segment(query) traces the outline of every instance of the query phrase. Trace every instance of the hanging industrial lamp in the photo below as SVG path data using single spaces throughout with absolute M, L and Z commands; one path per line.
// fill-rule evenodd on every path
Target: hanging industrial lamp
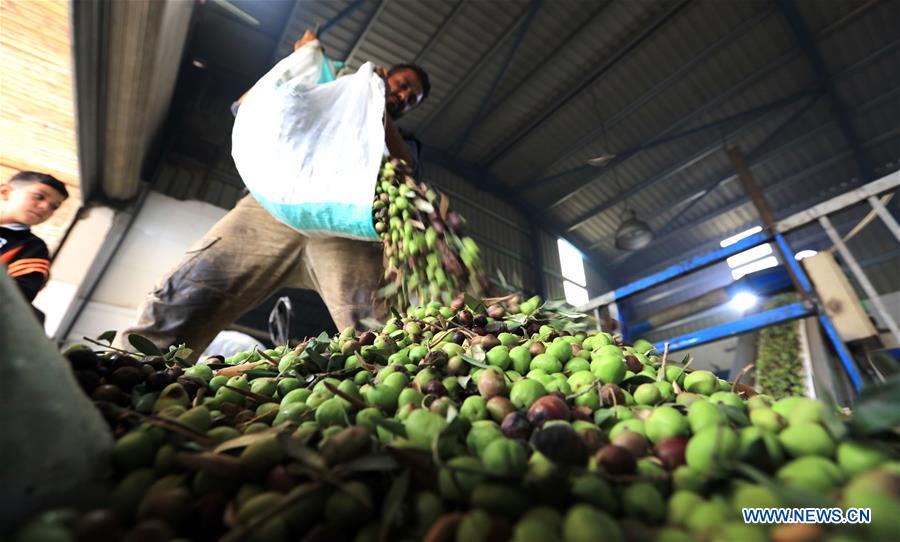
M 647 223 L 637 218 L 636 213 L 632 210 L 627 209 L 623 215 L 623 219 L 615 233 L 615 247 L 621 250 L 632 251 L 642 248 L 651 242 L 654 236 L 653 232 Z

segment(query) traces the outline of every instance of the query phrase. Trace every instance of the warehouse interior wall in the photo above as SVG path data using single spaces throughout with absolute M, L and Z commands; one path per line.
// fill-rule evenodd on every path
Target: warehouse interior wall
M 565 294 L 563 287 L 564 278 L 562 274 L 558 246 L 558 238 L 545 232 L 541 232 L 539 244 L 542 254 L 542 265 L 544 285 L 548 299 L 565 299 Z M 600 295 L 611 289 L 613 285 L 606 281 L 597 269 L 584 259 L 586 286 L 589 298 Z
M 44 289 L 39 292 L 34 301 L 34 305 L 46 315 L 45 330 L 48 336 L 54 336 L 64 317 L 89 273 L 101 249 L 101 243 L 112 229 L 116 210 L 105 206 L 92 206 L 83 210 L 67 236 L 65 242 L 55 256 L 51 265 L 50 278 Z
M 508 203 L 478 188 L 472 180 L 437 163 L 426 160 L 422 164 L 420 177 L 446 194 L 450 198 L 451 209 L 459 213 L 467 220 L 466 233 L 474 238 L 482 249 L 482 259 L 489 276 L 496 277 L 498 269 L 510 284 L 530 292 L 535 291 L 535 261 L 533 255 L 530 225 L 522 213 Z M 185 149 L 189 140 L 195 148 L 222 143 L 223 134 L 229 134 L 233 118 L 224 112 L 230 103 L 230 95 L 224 93 L 188 112 L 196 119 L 188 123 L 191 135 L 180 136 L 178 141 L 174 141 L 163 159 L 153 182 L 155 190 L 180 200 L 197 199 L 229 210 L 241 196 L 244 187 L 229 155 L 210 156 L 209 162 L 203 163 L 189 156 Z M 560 275 L 556 238 L 542 234 L 543 282 L 549 298 L 563 298 L 561 273 Z M 607 290 L 608 286 L 597 271 L 585 262 L 588 295 L 596 295 Z
M 230 180 L 220 181 L 206 171 L 198 172 L 191 164 L 179 159 L 167 161 L 160 170 L 157 185 L 166 191 L 151 190 L 90 298 L 64 340 L 77 343 L 83 336 L 94 337 L 109 329 L 121 329 L 133 322 L 137 308 L 144 296 L 167 270 L 176 264 L 189 246 L 204 235 L 239 197 L 241 192 Z M 523 216 L 507 204 L 472 187 L 466 180 L 435 164 L 427 164 L 423 177 L 449 196 L 452 208 L 468 219 L 467 231 L 481 244 L 486 269 L 501 270 L 508 281 L 531 291 L 534 278 L 528 226 Z M 78 283 L 65 273 L 54 273 L 54 278 L 39 298 L 38 306 L 48 313 L 47 331 L 52 335 L 59 322 L 60 302 L 72 297 Z M 563 298 L 556 239 L 543 233 L 545 257 L 545 278 L 550 298 Z M 88 233 L 101 227 L 95 224 L 103 216 L 107 224 L 112 221 L 112 210 L 95 211 L 79 224 L 85 239 L 96 238 L 100 232 Z M 598 275 L 586 266 L 589 291 L 595 296 L 605 287 Z M 78 236 L 74 236 L 66 245 L 73 254 L 80 252 Z M 62 252 L 60 265 L 68 261 Z M 190 198 L 196 195 L 204 197 L 205 201 Z
M 210 204 L 196 201 L 179 201 L 152 190 L 147 196 L 141 208 L 127 232 L 119 249 L 114 255 L 95 289 L 65 338 L 64 343 L 79 342 L 83 336 L 94 337 L 110 329 L 120 330 L 133 322 L 139 303 L 164 273 L 178 262 L 188 247 L 203 236 L 210 227 L 225 214 L 225 210 Z M 64 289 L 65 285 L 52 287 L 48 286 L 49 294 Z
M 436 163 L 425 161 L 421 167 L 421 178 L 449 197 L 450 209 L 457 212 L 466 219 L 465 233 L 473 238 L 480 246 L 484 265 L 489 277 L 496 277 L 498 269 L 508 282 L 515 286 L 533 291 L 535 272 L 532 256 L 529 225 L 523 214 L 507 203 L 477 188 L 472 182 Z

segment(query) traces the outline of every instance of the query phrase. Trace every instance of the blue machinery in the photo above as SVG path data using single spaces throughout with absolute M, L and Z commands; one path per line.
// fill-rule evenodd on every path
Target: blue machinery
M 762 232 L 747 237 L 727 247 L 684 261 L 594 298 L 578 309 L 584 311 L 594 311 L 598 317 L 600 307 L 621 301 L 633 295 L 707 267 L 756 246 L 773 241 L 782 249 L 782 254 L 794 254 L 783 235 L 789 231 L 817 220 L 826 231 L 871 300 L 877 300 L 874 289 L 840 238 L 836 236 L 827 215 L 866 199 L 895 237 L 900 241 L 900 227 L 875 196 L 900 186 L 900 171 L 899 171 L 779 221 L 772 229 L 774 233 Z M 753 314 L 737 320 L 659 342 L 654 346 L 662 352 L 665 343 L 669 343 L 669 351 L 675 351 L 723 339 L 788 321 L 816 315 L 856 391 L 864 384 L 855 361 L 826 313 L 817 306 L 814 289 L 802 266 L 795 258 L 784 258 L 784 264 L 790 266 L 805 297 L 813 302 L 804 301 Z M 896 323 L 888 312 L 876 301 L 872 306 L 900 341 Z M 624 326 L 626 315 L 619 314 Z

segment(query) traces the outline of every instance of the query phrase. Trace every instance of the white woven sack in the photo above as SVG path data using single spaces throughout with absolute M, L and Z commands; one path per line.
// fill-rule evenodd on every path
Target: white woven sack
M 323 57 L 317 40 L 305 45 L 283 60 L 254 85 L 240 106 L 233 129 L 232 154 L 239 173 L 251 193 L 276 219 L 309 236 L 320 237 L 335 236 L 372 240 L 378 239 L 372 223 L 372 202 L 378 173 L 384 150 L 384 81 L 376 74 L 372 63 L 365 63 L 356 73 L 328 82 L 321 82 Z

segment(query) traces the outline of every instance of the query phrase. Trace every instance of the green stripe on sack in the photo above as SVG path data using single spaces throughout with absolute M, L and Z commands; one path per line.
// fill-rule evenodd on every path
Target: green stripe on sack
M 286 204 L 272 202 L 255 193 L 254 196 L 264 208 L 278 220 L 299 231 L 320 232 L 332 232 L 335 236 L 348 237 L 369 240 L 378 240 L 378 235 L 374 230 L 371 205 L 357 205 L 335 202 Z

